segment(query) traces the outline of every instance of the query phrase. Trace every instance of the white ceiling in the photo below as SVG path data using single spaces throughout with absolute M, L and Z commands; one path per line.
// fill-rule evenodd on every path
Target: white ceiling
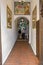
M 31 2 L 31 0 L 13 0 L 16 1 L 20 1 Z

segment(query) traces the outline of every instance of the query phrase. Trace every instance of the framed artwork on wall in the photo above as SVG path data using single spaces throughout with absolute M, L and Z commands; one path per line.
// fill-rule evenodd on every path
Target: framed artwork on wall
M 14 14 L 17 15 L 30 15 L 30 2 L 26 2 L 20 1 L 22 2 L 14 2 Z
M 9 7 L 8 5 L 7 8 L 7 28 L 12 28 L 12 12 L 10 8 Z
M 32 13 L 32 28 L 36 28 L 36 24 L 37 16 L 37 7 L 36 5 Z

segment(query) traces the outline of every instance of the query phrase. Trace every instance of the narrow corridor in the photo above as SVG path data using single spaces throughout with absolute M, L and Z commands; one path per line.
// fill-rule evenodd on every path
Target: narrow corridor
M 27 42 L 28 41 L 17 41 L 12 51 L 9 56 L 4 65 L 39 65 L 39 62 L 37 58 L 34 54 L 30 46 Z

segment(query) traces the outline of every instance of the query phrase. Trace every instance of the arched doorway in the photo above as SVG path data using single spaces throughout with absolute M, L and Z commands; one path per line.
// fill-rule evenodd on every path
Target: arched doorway
M 16 20 L 17 28 L 18 32 L 17 30 L 18 34 L 18 40 L 22 40 L 20 41 L 25 40 L 29 41 L 29 20 L 25 17 L 18 17 Z

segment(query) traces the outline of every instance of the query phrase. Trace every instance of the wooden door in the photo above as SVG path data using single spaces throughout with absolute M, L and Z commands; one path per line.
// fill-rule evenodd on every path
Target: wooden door
M 40 24 L 39 28 L 40 26 L 39 35 L 39 46 L 40 44 L 39 48 L 40 52 L 39 50 L 40 55 L 39 53 L 40 57 L 40 65 L 43 65 L 43 0 L 40 0 L 40 4 L 39 2 L 40 8 L 39 7 L 40 13 Z
M 36 24 L 36 50 L 37 56 L 39 59 L 39 21 L 37 21 Z

